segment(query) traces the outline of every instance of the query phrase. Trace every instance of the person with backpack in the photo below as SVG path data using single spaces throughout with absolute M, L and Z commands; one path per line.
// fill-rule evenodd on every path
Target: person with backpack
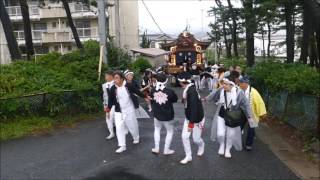
M 216 92 L 209 97 L 206 97 L 206 101 L 212 99 L 218 106 L 218 107 L 213 119 L 211 131 L 211 139 L 214 141 L 218 141 L 220 145 L 219 147 L 218 154 L 227 158 L 231 158 L 231 148 L 234 146 L 236 150 L 241 151 L 242 149 L 242 142 L 241 125 L 248 119 L 251 121 L 253 117 L 251 116 L 249 103 L 244 94 L 242 90 L 237 87 L 230 77 L 222 79 L 222 87 Z

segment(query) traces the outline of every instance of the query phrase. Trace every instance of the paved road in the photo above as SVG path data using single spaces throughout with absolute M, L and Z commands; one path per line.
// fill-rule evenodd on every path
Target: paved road
M 149 118 L 143 119 L 139 119 L 140 127 L 141 143 L 137 145 L 131 144 L 132 138 L 127 136 L 128 144 L 127 151 L 119 155 L 114 153 L 117 143 L 116 139 L 108 141 L 104 140 L 105 132 L 105 124 L 103 118 L 81 123 L 74 128 L 58 130 L 52 134 L 38 137 L 27 137 L 20 139 L 1 143 L 1 179 L 24 179 L 39 179 L 43 180 L 48 179 L 86 179 L 90 180 L 95 179 L 119 180 L 170 179 L 279 179 L 298 179 L 270 150 L 267 145 L 263 144 L 258 138 L 255 142 L 254 151 L 250 152 L 232 152 L 233 158 L 229 160 L 218 156 L 217 154 L 218 144 L 209 141 L 209 127 L 213 112 L 212 103 L 205 104 L 206 114 L 208 121 L 206 122 L 207 128 L 204 133 L 204 137 L 206 144 L 205 153 L 202 158 L 194 156 L 194 160 L 190 163 L 186 165 L 180 165 L 179 162 L 184 156 L 181 138 L 181 128 L 183 121 L 183 107 L 181 103 L 175 104 L 177 125 L 175 131 L 172 147 L 176 152 L 173 156 L 155 155 L 150 152 L 153 145 L 153 121 Z M 192 150 L 196 152 L 195 145 Z M 161 141 L 164 141 L 163 135 Z M 181 90 L 177 90 L 181 94 Z M 162 130 L 162 134 L 166 133 Z

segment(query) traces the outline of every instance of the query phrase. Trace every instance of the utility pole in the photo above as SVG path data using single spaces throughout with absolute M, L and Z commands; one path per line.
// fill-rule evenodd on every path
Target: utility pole
M 115 27 L 116 31 L 116 42 L 119 48 L 121 48 L 121 35 L 120 20 L 120 3 L 119 1 L 121 0 L 115 0 L 115 23 L 116 29 Z
M 215 56 L 215 60 L 214 61 L 216 65 L 219 61 L 218 57 L 217 53 L 218 55 L 217 50 L 217 44 L 218 40 L 217 42 L 217 37 L 216 35 L 215 44 L 214 42 L 215 48 L 215 52 L 214 50 Z M 217 22 L 216 13 L 214 10 L 215 24 Z
M 107 34 L 106 27 L 106 21 L 105 0 L 97 0 L 98 10 L 98 18 L 99 34 L 100 44 L 100 48 L 102 48 L 101 52 L 102 54 L 102 59 L 105 64 L 107 64 L 107 55 L 106 40 L 107 42 L 106 35 Z

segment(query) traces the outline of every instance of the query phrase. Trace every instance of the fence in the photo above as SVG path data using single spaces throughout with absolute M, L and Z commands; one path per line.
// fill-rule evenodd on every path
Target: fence
M 17 116 L 38 115 L 54 116 L 60 114 L 70 114 L 80 112 L 95 112 L 101 110 L 101 92 L 94 89 L 88 90 L 72 90 L 64 91 L 49 93 L 41 93 L 14 98 L 0 99 L 0 120 L 7 120 L 13 118 Z
M 258 88 L 262 95 L 267 107 L 269 113 L 272 117 L 276 117 L 280 119 L 299 130 L 303 131 L 317 134 L 318 123 L 319 119 L 319 97 L 313 95 L 309 95 L 296 93 L 289 93 L 284 91 L 282 92 L 270 92 L 266 89 Z

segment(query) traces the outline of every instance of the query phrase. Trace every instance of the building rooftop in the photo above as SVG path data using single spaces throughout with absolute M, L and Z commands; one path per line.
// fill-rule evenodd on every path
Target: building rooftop
M 146 56 L 152 57 L 156 57 L 168 54 L 171 52 L 163 50 L 162 49 L 154 48 L 135 48 L 130 50 L 134 53 L 139 53 Z

